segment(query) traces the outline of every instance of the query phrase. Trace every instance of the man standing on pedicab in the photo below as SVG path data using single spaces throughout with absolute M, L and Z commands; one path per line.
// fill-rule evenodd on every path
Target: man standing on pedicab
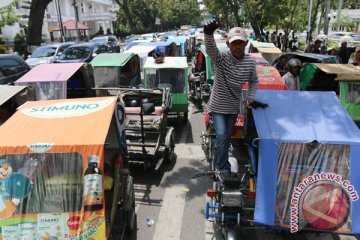
M 220 52 L 216 45 L 213 34 L 219 25 L 219 21 L 215 19 L 204 24 L 204 34 L 206 51 L 210 57 L 214 66 L 214 85 L 207 107 L 209 113 L 212 117 L 216 134 L 216 142 L 215 146 L 216 150 L 215 165 L 216 170 L 220 170 L 222 175 L 225 177 L 230 175 L 230 164 L 228 161 L 228 152 L 230 144 L 231 133 L 238 115 L 240 107 L 240 103 L 242 98 L 242 88 L 245 83 L 249 84 L 247 99 L 248 105 L 255 108 L 260 107 L 264 108 L 268 105 L 255 100 L 255 93 L 258 87 L 258 79 L 256 71 L 256 66 L 255 59 L 248 55 L 244 52 L 248 41 L 246 32 L 243 28 L 237 27 L 232 28 L 228 33 L 226 43 L 230 50 L 227 52 Z

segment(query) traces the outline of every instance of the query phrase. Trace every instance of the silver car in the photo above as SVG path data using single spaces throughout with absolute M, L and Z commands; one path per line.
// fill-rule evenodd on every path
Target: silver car
M 47 63 L 53 63 L 58 56 L 68 47 L 74 44 L 73 42 L 67 42 L 65 43 L 58 43 L 42 46 L 38 48 L 33 51 L 32 55 L 30 55 L 26 61 L 27 64 L 32 68 L 37 65 Z

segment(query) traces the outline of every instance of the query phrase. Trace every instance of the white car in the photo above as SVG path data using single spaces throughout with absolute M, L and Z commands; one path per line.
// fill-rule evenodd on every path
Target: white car
M 65 43 L 59 43 L 42 46 L 34 50 L 32 54 L 30 55 L 26 61 L 27 64 L 32 68 L 37 65 L 47 63 L 53 63 L 58 56 L 68 47 L 74 44 L 73 42 L 69 42 Z

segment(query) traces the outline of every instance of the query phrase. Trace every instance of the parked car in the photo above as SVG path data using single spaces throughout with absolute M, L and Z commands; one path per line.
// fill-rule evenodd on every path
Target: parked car
M 18 55 L 14 54 L 0 54 L 0 84 L 12 84 L 23 75 L 30 70 L 30 68 L 26 62 Z
M 94 43 L 79 43 L 81 44 L 76 44 L 69 47 L 55 60 L 55 63 L 77 62 L 91 62 L 92 59 L 96 56 L 101 53 L 106 53 L 111 51 L 108 45 L 104 44 Z
M 95 36 L 90 42 L 106 44 L 108 44 L 112 52 L 120 52 L 120 43 L 117 37 L 113 35 L 98 35 L 100 36 Z
M 64 51 L 65 49 L 74 44 L 74 42 L 68 42 L 64 43 L 57 43 L 39 47 L 39 48 L 35 49 L 33 53 L 32 54 L 28 56 L 28 58 L 26 62 L 31 68 L 37 65 L 47 63 L 53 63 L 57 57 L 61 55 Z

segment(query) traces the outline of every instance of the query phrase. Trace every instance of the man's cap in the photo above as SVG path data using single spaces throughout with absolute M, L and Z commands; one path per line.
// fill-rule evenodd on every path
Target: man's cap
M 323 42 L 319 39 L 318 38 L 315 42 L 315 44 L 317 43 L 321 43 Z
M 230 30 L 228 33 L 227 38 L 229 42 L 230 43 L 236 40 L 247 41 L 247 34 L 245 30 L 243 28 L 239 27 L 235 27 L 231 29 Z

